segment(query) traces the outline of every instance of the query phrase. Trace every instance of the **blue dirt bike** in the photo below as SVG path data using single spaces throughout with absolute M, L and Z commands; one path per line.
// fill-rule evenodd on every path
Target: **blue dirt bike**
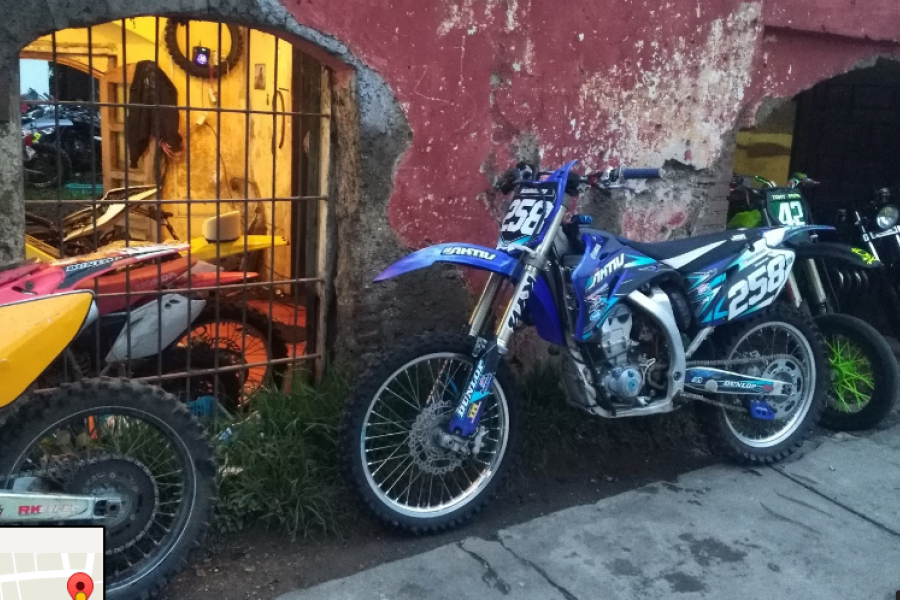
M 788 238 L 821 226 L 730 231 L 662 243 L 637 243 L 590 227 L 591 219 L 577 214 L 567 219 L 567 201 L 589 187 L 602 191 L 622 186 L 619 181 L 660 177 L 659 169 L 609 169 L 582 178 L 572 172 L 575 161 L 553 172 L 536 172 L 522 164 L 507 173 L 500 190 L 515 192 L 503 222 L 496 249 L 463 243 L 446 243 L 417 251 L 395 263 L 376 278 L 381 281 L 437 263 L 452 263 L 489 271 L 489 278 L 469 320 L 468 335 L 429 334 L 411 339 L 361 378 L 345 415 L 345 451 L 351 480 L 369 509 L 385 523 L 418 533 L 454 528 L 475 514 L 499 490 L 522 441 L 522 406 L 503 358 L 518 327 L 534 324 L 540 337 L 563 349 L 563 378 L 569 402 L 592 414 L 610 419 L 670 412 L 684 404 L 698 400 L 711 434 L 731 458 L 750 463 L 769 463 L 793 454 L 819 419 L 829 374 L 823 341 L 810 317 L 787 302 L 774 302 L 781 293 L 798 294 L 791 271 L 796 255 L 785 243 Z M 507 281 L 512 295 L 500 292 Z

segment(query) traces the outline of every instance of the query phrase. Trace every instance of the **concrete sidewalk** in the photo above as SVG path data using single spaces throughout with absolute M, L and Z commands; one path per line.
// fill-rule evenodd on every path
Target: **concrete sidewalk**
M 900 587 L 900 426 L 862 439 L 842 434 L 817 439 L 803 457 L 775 468 L 747 469 L 731 466 L 714 466 L 682 476 L 676 483 L 654 484 L 589 505 L 569 509 L 500 531 L 494 540 L 474 538 L 314 587 L 280 596 L 280 600 L 388 599 L 393 600 L 458 600 L 462 598 L 560 600 L 667 598 L 834 600 L 866 599 L 893 600 Z

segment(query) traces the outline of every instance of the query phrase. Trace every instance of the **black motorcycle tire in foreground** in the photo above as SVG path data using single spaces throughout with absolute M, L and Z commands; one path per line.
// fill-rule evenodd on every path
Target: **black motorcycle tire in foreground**
M 878 425 L 890 413 L 900 392 L 900 380 L 896 358 L 890 345 L 878 331 L 860 319 L 841 314 L 826 314 L 815 318 L 816 324 L 824 337 L 831 366 L 831 378 L 834 390 L 827 399 L 823 411 L 822 424 L 829 429 L 845 431 L 870 429 Z M 857 396 L 855 401 L 849 396 Z
M 112 600 L 144 600 L 158 593 L 168 580 L 184 568 L 192 551 L 202 544 L 212 521 L 217 495 L 215 462 L 212 449 L 199 422 L 192 417 L 186 406 L 159 388 L 138 381 L 99 379 L 65 385 L 53 392 L 36 394 L 22 399 L 0 428 L 3 451 L 0 461 L 0 485 L 10 489 L 18 476 L 33 477 L 46 491 L 79 494 L 102 494 L 110 491 L 124 498 L 122 517 L 112 517 L 106 523 L 105 595 Z M 48 454 L 58 449 L 58 457 Z
M 503 489 L 506 480 L 520 454 L 523 439 L 522 422 L 523 406 L 508 367 L 502 362 L 497 373 L 490 398 L 505 400 L 508 425 L 504 449 L 480 492 L 475 486 L 466 506 L 456 510 L 448 510 L 448 514 L 427 519 L 411 516 L 416 510 L 412 502 L 431 504 L 433 494 L 443 494 L 447 486 L 459 486 L 459 477 L 450 473 L 449 484 L 440 473 L 430 473 L 428 481 L 412 481 L 405 499 L 402 490 L 397 499 L 403 506 L 400 511 L 388 508 L 373 488 L 374 480 L 370 480 L 367 467 L 362 461 L 368 455 L 365 448 L 361 453 L 361 444 L 365 444 L 364 433 L 367 427 L 379 427 L 390 424 L 399 426 L 400 431 L 388 432 L 378 439 L 388 444 L 401 438 L 393 457 L 371 459 L 384 461 L 385 470 L 393 470 L 387 478 L 395 477 L 399 483 L 404 474 L 404 464 L 433 462 L 434 471 L 443 471 L 442 457 L 421 455 L 428 452 L 416 453 L 405 439 L 421 426 L 423 435 L 431 435 L 437 426 L 448 421 L 454 404 L 448 402 L 450 413 L 444 412 L 428 424 L 420 417 L 426 411 L 419 411 L 389 387 L 396 382 L 395 389 L 401 393 L 413 392 L 416 400 L 423 401 L 423 408 L 445 401 L 429 397 L 429 389 L 414 389 L 416 383 L 406 377 L 394 378 L 414 362 L 432 357 L 431 370 L 421 369 L 426 380 L 438 366 L 438 361 L 448 358 L 469 366 L 469 373 L 476 363 L 472 353 L 472 340 L 463 334 L 426 334 L 413 339 L 381 362 L 379 368 L 369 371 L 360 381 L 347 405 L 343 424 L 342 441 L 346 472 L 350 483 L 370 512 L 381 521 L 394 527 L 416 534 L 435 533 L 456 528 L 471 519 Z M 396 403 L 394 408 L 378 404 L 387 392 Z M 381 422 L 372 423 L 370 416 L 388 412 Z M 367 452 L 380 452 L 380 446 Z M 464 459 L 473 462 L 477 457 Z

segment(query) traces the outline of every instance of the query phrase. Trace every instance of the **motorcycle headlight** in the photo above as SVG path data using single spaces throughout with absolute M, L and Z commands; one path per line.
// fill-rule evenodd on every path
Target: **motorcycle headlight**
M 900 218 L 900 210 L 894 205 L 889 204 L 882 207 L 878 212 L 876 216 L 876 223 L 881 230 L 885 230 L 895 226 Z

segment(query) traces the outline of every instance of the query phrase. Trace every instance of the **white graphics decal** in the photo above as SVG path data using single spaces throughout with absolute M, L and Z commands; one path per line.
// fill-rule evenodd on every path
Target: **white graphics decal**
M 451 255 L 470 256 L 490 261 L 494 260 L 496 258 L 496 254 L 480 249 L 462 246 L 452 246 L 444 249 L 441 253 L 443 255 Z
M 732 320 L 749 311 L 759 309 L 769 305 L 777 297 L 787 280 L 793 261 L 793 252 L 772 250 L 761 264 L 753 270 L 733 283 L 728 289 L 727 296 L 729 301 L 728 310 L 728 319 Z
M 681 255 L 664 260 L 662 262 L 674 269 L 678 269 L 692 262 L 700 257 L 725 243 L 723 239 L 722 241 L 714 242 Z
M 618 256 L 614 257 L 607 263 L 603 266 L 601 270 L 588 279 L 585 289 L 588 290 L 594 285 L 602 281 L 625 265 L 625 254 L 619 254 Z

